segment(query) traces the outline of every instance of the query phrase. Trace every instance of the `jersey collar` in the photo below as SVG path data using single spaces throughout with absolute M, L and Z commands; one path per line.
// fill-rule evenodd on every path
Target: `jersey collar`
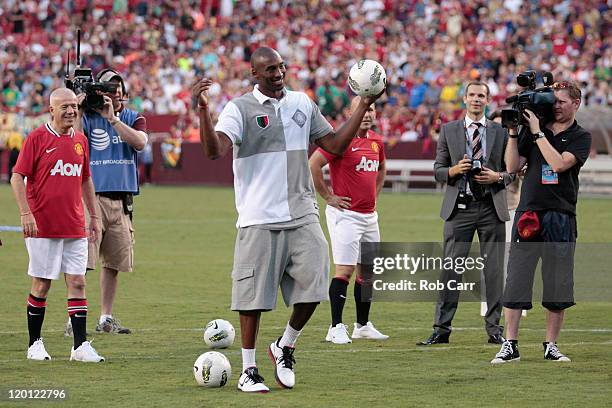
M 265 95 L 260 91 L 259 90 L 258 84 L 257 83 L 254 87 L 253 91 L 253 95 L 257 100 L 260 104 L 264 104 L 267 100 L 277 100 L 274 98 L 272 98 Z M 283 98 L 287 93 L 286 89 L 283 89 Z
M 366 132 L 365 136 L 362 137 L 356 136 L 357 139 L 369 139 L 371 135 L 372 132 L 374 132 L 370 129 Z
M 61 134 L 54 129 L 51 125 L 50 123 L 46 123 L 46 128 L 49 132 L 53 134 L 57 137 L 61 137 Z M 72 138 L 74 135 L 74 128 L 71 127 L 68 134 Z

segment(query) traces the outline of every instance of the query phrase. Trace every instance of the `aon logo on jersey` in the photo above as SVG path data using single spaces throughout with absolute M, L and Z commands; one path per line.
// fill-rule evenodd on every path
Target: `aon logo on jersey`
M 374 172 L 378 171 L 379 165 L 379 161 L 377 160 L 367 160 L 365 156 L 362 156 L 360 163 L 356 166 L 355 170 L 358 171 L 362 170 L 363 171 Z
M 82 164 L 78 164 L 66 163 L 64 164 L 62 160 L 58 160 L 53 168 L 50 173 L 53 177 L 58 174 L 62 176 L 71 176 L 80 177 L 82 172 Z

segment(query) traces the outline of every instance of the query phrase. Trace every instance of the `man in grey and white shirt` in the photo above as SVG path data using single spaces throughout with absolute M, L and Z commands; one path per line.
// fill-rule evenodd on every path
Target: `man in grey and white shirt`
M 284 84 L 286 65 L 276 50 L 263 46 L 254 52 L 251 59 L 251 71 L 257 83 L 253 90 L 229 102 L 223 110 L 216 125 L 212 124 L 207 93 L 213 82 L 207 77 L 197 81 L 193 88 L 193 95 L 197 99 L 200 121 L 200 136 L 207 158 L 217 159 L 233 149 L 234 184 L 238 219 L 233 271 L 232 308 L 240 313 L 243 371 L 237 387 L 244 392 L 269 392 L 257 370 L 255 359 L 255 347 L 261 313 L 275 308 L 279 286 L 287 306 L 293 306 L 293 312 L 282 336 L 270 345 L 268 352 L 275 364 L 275 379 L 282 388 L 292 388 L 295 383 L 293 355 L 297 338 L 320 302 L 327 299 L 327 284 L 329 269 L 328 246 L 319 223 L 315 191 L 308 165 L 308 147 L 312 142 L 331 153 L 340 154 L 348 147 L 368 108 L 380 95 L 364 98 L 348 121 L 335 132 L 314 103 L 305 93 L 286 90 Z

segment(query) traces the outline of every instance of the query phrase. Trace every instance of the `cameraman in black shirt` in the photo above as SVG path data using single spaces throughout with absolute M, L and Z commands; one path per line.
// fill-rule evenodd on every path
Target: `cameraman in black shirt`
M 541 129 L 540 121 L 532 111 L 526 109 L 524 114 L 528 127 L 519 139 L 516 128 L 508 130 L 510 136 L 505 155 L 505 161 L 509 172 L 516 172 L 527 163 L 527 168 L 513 227 L 506 285 L 503 299 L 504 311 L 507 327 L 506 340 L 491 363 L 496 364 L 520 360 L 518 348 L 518 332 L 522 309 L 531 309 L 534 275 L 538 260 L 542 258 L 543 295 L 542 304 L 546 309 L 546 338 L 544 344 L 544 359 L 556 361 L 571 361 L 557 349 L 556 341 L 562 327 L 565 309 L 574 305 L 573 288 L 573 259 L 577 234 L 576 217 L 576 205 L 579 186 L 578 173 L 590 154 L 591 134 L 576 123 L 575 116 L 581 102 L 581 91 L 574 82 L 563 81 L 553 84 L 555 98 L 554 109 L 554 120 Z

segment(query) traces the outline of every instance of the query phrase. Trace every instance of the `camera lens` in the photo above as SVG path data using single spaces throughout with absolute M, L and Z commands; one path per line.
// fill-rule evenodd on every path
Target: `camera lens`
M 477 174 L 481 172 L 482 168 L 482 164 L 480 160 L 476 159 L 477 160 L 472 160 L 472 167 L 471 172 L 475 174 Z

